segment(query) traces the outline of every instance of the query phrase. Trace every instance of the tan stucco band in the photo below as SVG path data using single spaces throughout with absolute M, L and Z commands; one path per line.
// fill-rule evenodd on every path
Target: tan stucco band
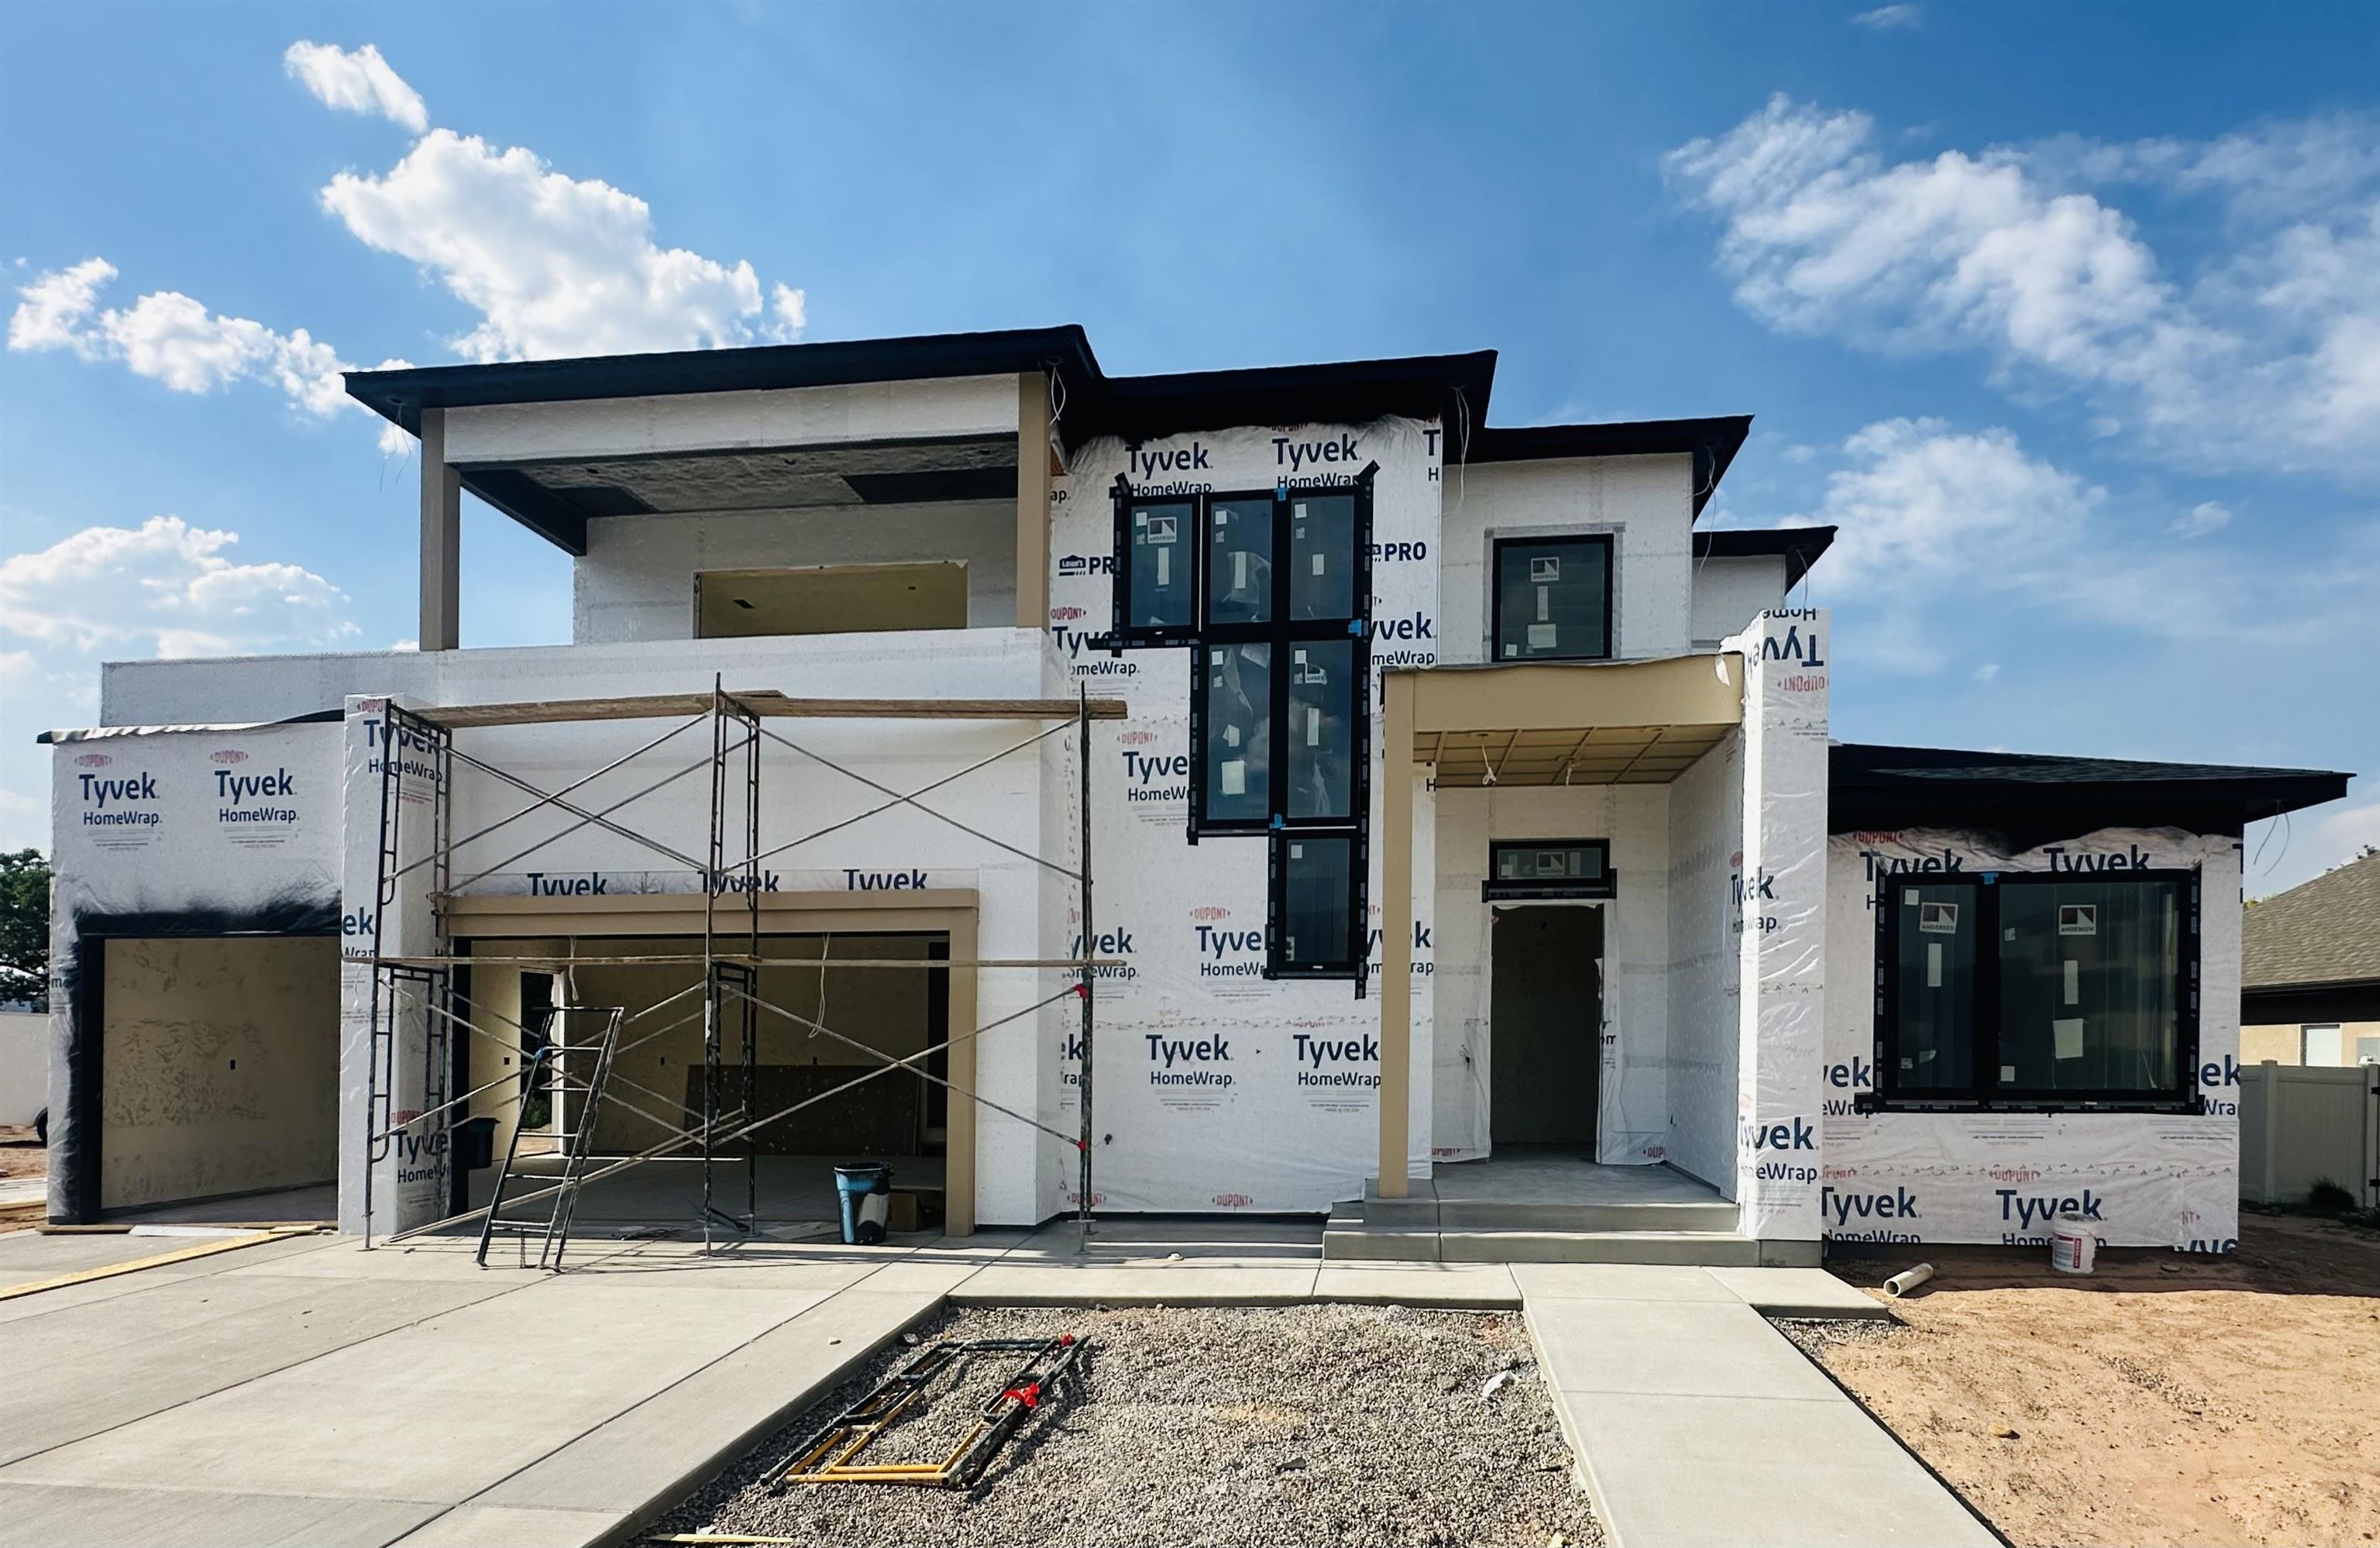
M 1401 944 L 1414 938 L 1413 847 L 1415 774 L 1427 766 L 1437 785 L 1536 785 L 1668 783 L 1741 724 L 1744 665 L 1740 653 L 1721 652 L 1630 663 L 1545 664 L 1388 670 L 1383 675 L 1382 940 Z M 1380 981 L 1380 1083 L 1377 1188 L 1381 1198 L 1406 1197 L 1411 1096 L 1411 952 L 1383 947 Z
M 946 933 L 950 948 L 949 976 L 949 1025 L 955 1032 L 947 1048 L 948 1075 L 955 1098 L 948 1104 L 945 1201 L 947 1235 L 971 1236 L 977 1217 L 975 1102 L 955 1096 L 977 1089 L 977 1043 L 969 1032 L 978 1026 L 977 975 L 978 894 L 972 889 L 928 889 L 899 893 L 783 892 L 760 894 L 758 901 L 761 933 Z M 485 940 L 492 948 L 504 938 L 671 936 L 698 932 L 706 899 L 699 893 L 590 897 L 474 896 L 441 899 L 446 934 Z M 732 942 L 747 924 L 743 898 L 721 898 L 714 906 L 714 929 Z

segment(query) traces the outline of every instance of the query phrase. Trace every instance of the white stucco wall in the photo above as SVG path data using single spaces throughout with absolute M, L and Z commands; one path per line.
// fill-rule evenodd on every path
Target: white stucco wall
M 1691 645 L 1692 457 L 1681 454 L 1482 464 L 1449 469 L 1441 538 L 1437 548 L 1443 614 L 1439 659 L 1451 663 L 1477 663 L 1489 658 L 1491 542 L 1497 538 L 1530 533 L 1615 535 L 1614 656 L 1641 658 L 1682 653 Z
M 966 566 L 969 627 L 1013 628 L 1015 603 L 1015 507 L 1012 501 L 988 501 L 913 506 L 872 505 L 606 518 L 588 523 L 589 553 L 574 564 L 574 639 L 583 643 L 691 639 L 695 632 L 695 579 L 698 571 L 955 560 Z
M 1722 741 L 1670 786 L 1669 1091 L 1671 1123 L 1668 1160 L 1732 1199 L 1736 1184 L 1741 911 L 1735 891 L 1742 845 L 1742 737 L 1731 730 Z
M 1710 649 L 1745 628 L 1760 612 L 1784 606 L 1786 561 L 1779 555 L 1755 555 L 1736 557 L 1706 557 L 1694 561 L 1692 640 L 1696 649 Z
M 446 457 L 456 464 L 576 457 L 609 457 L 711 450 L 780 447 L 1015 433 L 1018 415 L 1018 378 L 1003 374 L 941 380 L 460 408 L 446 410 Z

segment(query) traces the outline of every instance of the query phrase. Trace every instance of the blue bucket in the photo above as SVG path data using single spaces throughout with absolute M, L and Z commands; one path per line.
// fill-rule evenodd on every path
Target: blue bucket
M 856 1164 L 835 1167 L 843 1242 L 848 1245 L 876 1245 L 886 1240 L 892 1168 L 880 1164 Z

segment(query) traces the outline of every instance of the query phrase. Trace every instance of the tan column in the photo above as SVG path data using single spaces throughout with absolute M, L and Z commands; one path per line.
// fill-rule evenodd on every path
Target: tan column
M 1413 887 L 1415 675 L 1407 671 L 1384 674 L 1382 843 L 1382 961 L 1379 994 L 1381 1021 L 1378 1188 L 1382 1198 L 1405 1198 L 1411 1080 L 1411 961 L 1414 927 Z
M 954 1036 L 948 1048 L 946 1076 L 952 1086 L 946 1106 L 944 1234 L 955 1237 L 971 1236 L 977 1224 L 976 1175 L 978 1116 L 974 1094 L 978 1090 L 978 1038 Z M 947 970 L 948 996 L 946 1024 L 953 1033 L 970 1032 L 978 1027 L 977 969 L 954 966 Z M 971 908 L 953 916 L 949 932 L 950 957 L 960 962 L 972 962 L 978 957 L 977 912 Z
M 425 408 L 420 411 L 419 431 L 421 460 L 419 645 L 423 652 L 452 650 L 459 647 L 459 474 L 445 461 L 443 409 Z
M 1026 372 L 1019 375 L 1016 587 L 1016 627 L 1045 630 L 1049 626 L 1050 454 L 1048 378 L 1041 372 Z

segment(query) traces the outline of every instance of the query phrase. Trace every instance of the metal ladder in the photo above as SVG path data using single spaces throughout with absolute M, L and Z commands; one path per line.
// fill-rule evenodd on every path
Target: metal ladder
M 482 1224 L 475 1258 L 484 1268 L 492 1238 L 500 1234 L 524 1238 L 540 1237 L 537 1267 L 560 1271 L 592 1151 L 597 1112 L 610 1079 L 625 1016 L 623 1009 L 612 1006 L 601 1037 L 592 1043 L 570 1044 L 550 1040 L 535 1053 L 527 1072 L 527 1091 L 540 1090 L 550 1067 L 562 1071 L 564 1078 L 555 1082 L 555 1095 L 576 1099 L 558 1110 L 577 1115 L 566 1133 L 561 1177 L 523 1196 L 526 1202 L 549 1201 L 551 1207 L 543 1218 L 501 1216 L 508 1187 L 515 1181 L 522 1130 L 516 1123 Z M 592 1054 L 594 1065 L 583 1086 L 573 1087 L 560 1060 L 569 1054 Z M 539 1174 L 522 1174 L 523 1182 L 545 1183 Z M 554 1024 L 558 1027 L 569 1007 L 555 1007 Z

